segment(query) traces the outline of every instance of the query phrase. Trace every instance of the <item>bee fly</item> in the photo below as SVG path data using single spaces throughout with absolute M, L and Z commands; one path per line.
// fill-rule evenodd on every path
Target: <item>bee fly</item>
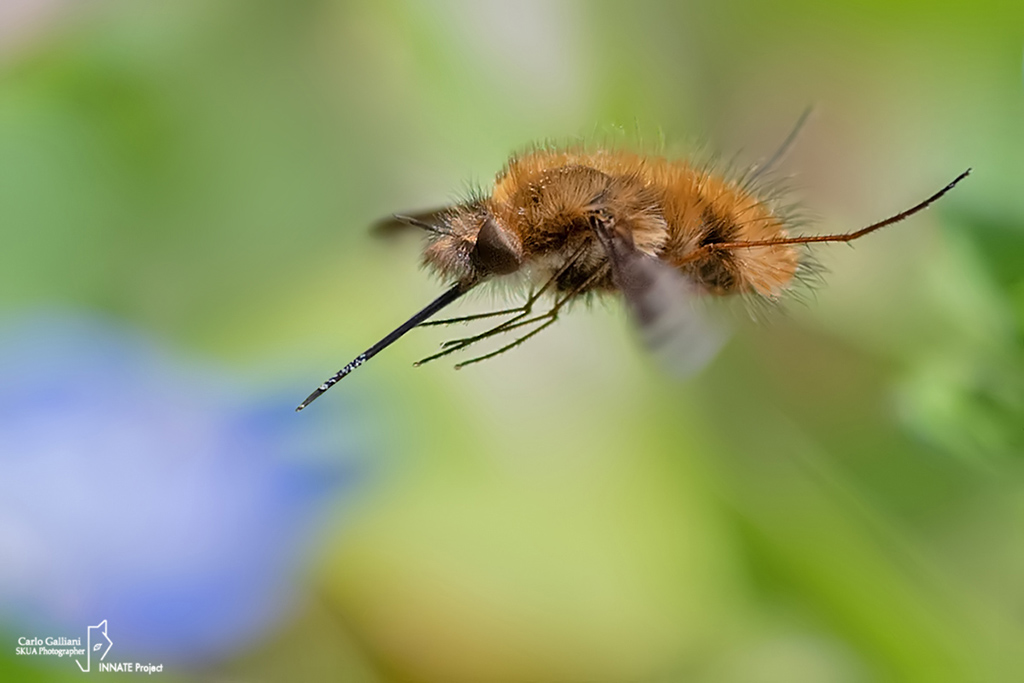
M 451 285 L 443 294 L 330 377 L 295 409 L 300 412 L 324 392 L 416 326 L 441 325 L 504 317 L 503 321 L 478 334 L 443 343 L 441 351 L 419 361 L 418 365 L 452 354 L 490 337 L 519 331 L 521 335 L 496 350 L 457 364 L 457 368 L 496 356 L 519 345 L 555 323 L 566 304 L 594 293 L 621 293 L 636 325 L 651 348 L 666 350 L 689 370 L 706 362 L 719 346 L 712 328 L 690 304 L 699 296 L 743 294 L 772 302 L 792 286 L 807 258 L 799 246 L 827 242 L 850 242 L 913 215 L 934 203 L 970 173 L 970 168 L 927 199 L 884 220 L 850 233 L 790 237 L 791 220 L 760 181 L 790 145 L 808 112 L 769 162 L 733 179 L 687 162 L 620 150 L 581 147 L 539 148 L 511 158 L 496 178 L 491 194 L 418 216 L 397 215 L 380 226 L 387 232 L 406 225 L 423 230 L 429 238 L 423 261 Z M 427 322 L 436 313 L 480 285 L 512 274 L 524 274 L 534 285 L 523 304 L 515 308 Z M 545 294 L 553 299 L 548 310 L 534 314 L 534 307 Z

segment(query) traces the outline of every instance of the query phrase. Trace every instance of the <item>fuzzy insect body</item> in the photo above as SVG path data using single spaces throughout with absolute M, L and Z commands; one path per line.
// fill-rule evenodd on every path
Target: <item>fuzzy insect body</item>
M 439 216 L 440 225 L 425 253 L 424 261 L 446 279 L 470 282 L 531 267 L 539 285 L 555 275 L 577 251 L 582 250 L 571 267 L 561 273 L 552 285 L 556 291 L 572 291 L 585 282 L 578 294 L 617 289 L 609 269 L 603 277 L 593 277 L 609 260 L 593 233 L 594 217 L 615 226 L 615 231 L 641 252 L 657 258 L 678 270 L 704 292 L 716 294 L 754 293 L 774 300 L 788 288 L 800 264 L 800 253 L 791 245 L 753 247 L 744 253 L 716 249 L 708 245 L 741 241 L 766 241 L 787 238 L 787 218 L 751 184 L 731 180 L 685 162 L 624 151 L 569 149 L 540 149 L 512 159 L 497 178 L 490 196 L 449 209 Z M 481 250 L 501 255 L 498 259 L 481 256 Z
M 851 233 L 792 237 L 788 211 L 762 179 L 792 140 L 807 114 L 780 149 L 766 164 L 734 179 L 691 163 L 622 150 L 542 147 L 512 158 L 496 178 L 491 192 L 451 207 L 414 216 L 397 216 L 381 225 L 385 232 L 411 225 L 430 234 L 423 261 L 451 285 L 444 293 L 324 382 L 296 410 L 302 410 L 340 380 L 416 326 L 454 324 L 501 317 L 505 320 L 478 334 L 445 342 L 441 351 L 421 360 L 418 365 L 462 350 L 484 339 L 515 332 L 522 335 L 490 353 L 459 363 L 456 367 L 488 359 L 518 346 L 554 323 L 566 304 L 596 292 L 619 293 L 648 346 L 675 360 L 673 364 L 686 373 L 704 364 L 718 348 L 717 334 L 691 302 L 702 295 L 748 295 L 775 301 L 790 288 L 808 259 L 802 245 L 820 242 L 848 242 L 903 219 L 931 205 L 970 173 L 970 168 L 926 200 L 891 217 Z M 504 276 L 525 274 L 533 286 L 524 304 L 509 309 L 440 320 L 429 319 L 470 290 Z M 550 309 L 534 314 L 534 306 L 544 295 L 553 299 Z

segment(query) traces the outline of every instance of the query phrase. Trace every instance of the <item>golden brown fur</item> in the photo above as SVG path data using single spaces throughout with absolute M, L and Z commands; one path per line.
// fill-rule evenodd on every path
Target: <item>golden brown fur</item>
M 762 246 L 739 250 L 701 249 L 709 244 L 786 238 L 784 219 L 774 213 L 768 203 L 740 185 L 681 161 L 620 151 L 567 148 L 535 150 L 511 159 L 497 177 L 491 195 L 450 209 L 442 217 L 443 226 L 425 253 L 425 261 L 447 279 L 478 280 L 488 276 L 472 258 L 476 237 L 488 217 L 506 232 L 522 263 L 541 283 L 555 274 L 577 250 L 584 250 L 576 264 L 555 283 L 558 290 L 576 289 L 607 262 L 607 256 L 595 239 L 589 222 L 596 211 L 611 217 L 618 231 L 629 236 L 636 248 L 675 266 L 706 292 L 717 294 L 755 293 L 772 299 L 780 295 L 791 283 L 799 265 L 799 253 L 792 245 Z M 577 292 L 615 288 L 609 274 Z

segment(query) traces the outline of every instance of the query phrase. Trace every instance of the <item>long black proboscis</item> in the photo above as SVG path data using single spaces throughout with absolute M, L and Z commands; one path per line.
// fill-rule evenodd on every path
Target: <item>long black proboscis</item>
M 469 286 L 462 283 L 457 283 L 378 342 L 358 356 L 322 384 L 314 391 L 296 408 L 296 412 L 301 411 L 339 381 L 422 322 L 429 318 L 446 306 L 452 303 L 468 290 Z

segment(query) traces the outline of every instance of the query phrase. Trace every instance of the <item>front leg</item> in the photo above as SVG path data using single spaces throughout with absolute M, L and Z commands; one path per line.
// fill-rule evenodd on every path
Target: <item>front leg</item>
M 539 318 L 528 318 L 524 320 L 531 312 L 534 305 L 544 293 L 548 291 L 579 260 L 588 245 L 585 243 L 574 251 L 568 260 L 536 291 L 531 294 L 522 307 L 439 321 L 435 324 L 446 324 L 458 322 L 464 322 L 506 314 L 514 314 L 513 317 L 475 336 L 445 342 L 443 351 L 427 357 L 417 362 L 416 366 L 438 359 L 494 335 L 499 334 L 536 322 Z

